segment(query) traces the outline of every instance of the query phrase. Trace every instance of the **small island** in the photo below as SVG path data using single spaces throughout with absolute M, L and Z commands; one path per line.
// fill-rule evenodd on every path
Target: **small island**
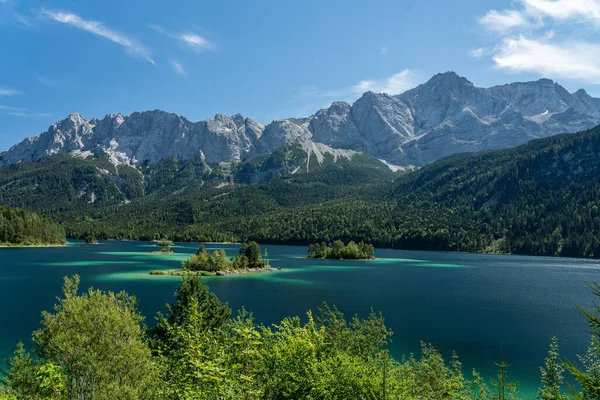
M 308 246 L 309 259 L 310 258 L 341 259 L 356 260 L 370 260 L 374 259 L 374 246 L 363 242 L 357 243 L 351 241 L 346 245 L 340 240 L 336 240 L 335 242 L 327 244 L 326 242 L 312 244 Z
M 98 244 L 98 242 L 94 233 L 86 233 L 84 236 L 84 240 L 85 244 Z
M 272 270 L 268 261 L 268 255 L 267 250 L 262 254 L 258 243 L 251 241 L 242 245 L 237 255 L 233 258 L 228 258 L 226 254 L 225 250 L 216 250 L 211 253 L 207 250 L 205 246 L 201 245 L 194 255 L 181 263 L 181 269 L 167 271 L 157 270 L 150 271 L 150 275 L 172 275 L 176 276 L 188 274 L 206 276 L 220 276 L 265 271 Z
M 160 247 L 160 250 L 151 252 L 151 254 L 170 255 L 174 254 L 174 253 L 171 249 L 174 245 L 172 241 L 164 239 L 159 241 L 156 244 L 156 246 Z

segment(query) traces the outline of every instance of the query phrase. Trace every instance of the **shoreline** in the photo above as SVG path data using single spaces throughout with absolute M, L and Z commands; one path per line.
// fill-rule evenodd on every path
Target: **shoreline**
M 0 243 L 0 248 L 36 248 L 57 247 L 65 247 L 70 242 L 67 242 L 63 244 L 34 244 L 30 245 L 20 244 L 10 244 Z
M 315 260 L 324 260 L 345 261 L 375 261 L 376 259 L 375 257 L 367 258 L 342 258 L 322 257 L 314 257 L 308 256 L 305 258 Z
M 456 254 L 495 256 L 526 257 L 533 257 L 553 259 L 571 259 L 576 260 L 599 261 L 600 258 L 590 257 L 562 256 L 531 254 L 525 254 L 506 252 L 485 251 L 485 249 L 477 251 L 440 250 L 430 249 L 415 249 L 405 248 L 383 247 L 375 247 L 375 250 L 389 250 L 413 252 L 449 253 Z M 174 243 L 191 244 L 209 244 L 213 245 L 220 244 L 228 245 L 240 243 L 234 242 L 207 242 L 183 241 Z M 276 243 L 268 242 L 256 242 L 262 246 L 270 245 L 281 246 L 304 247 L 308 245 L 285 243 Z M 103 239 L 102 241 L 131 242 L 143 242 L 152 243 L 153 240 L 114 239 L 113 239 Z M 66 245 L 50 245 L 46 246 L 42 245 L 38 246 L 19 246 L 22 247 L 60 247 Z M 0 243 L 0 248 L 7 247 L 18 247 L 16 246 L 5 246 Z M 83 241 L 83 239 L 71 238 L 73 240 L 79 240 Z M 182 248 L 186 246 L 179 246 L 175 245 L 174 247 Z

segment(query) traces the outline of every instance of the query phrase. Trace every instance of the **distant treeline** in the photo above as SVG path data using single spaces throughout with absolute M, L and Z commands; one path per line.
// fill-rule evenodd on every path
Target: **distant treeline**
M 374 254 L 374 246 L 363 242 L 357 243 L 350 241 L 346 246 L 341 240 L 337 240 L 328 244 L 324 242 L 309 245 L 308 249 L 309 257 L 314 258 L 343 259 L 359 260 L 362 259 L 372 259 Z
M 0 207 L 0 245 L 51 245 L 64 244 L 66 240 L 64 229 L 50 219 L 25 210 L 6 207 Z

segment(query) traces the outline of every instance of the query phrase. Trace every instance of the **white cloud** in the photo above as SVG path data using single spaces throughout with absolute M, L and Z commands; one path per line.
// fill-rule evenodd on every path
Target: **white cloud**
M 67 84 L 68 81 L 63 79 L 57 79 L 41 75 L 40 75 L 36 73 L 34 76 L 35 80 L 39 82 L 41 84 L 48 87 L 53 88 L 57 88 Z
M 41 15 L 48 17 L 55 21 L 69 25 L 88 32 L 105 38 L 123 47 L 129 55 L 142 58 L 155 65 L 155 63 L 151 56 L 150 52 L 142 45 L 133 39 L 125 35 L 110 29 L 100 22 L 94 21 L 86 20 L 75 14 L 66 11 L 48 10 L 42 9 L 40 12 Z
M 384 46 L 380 48 L 380 54 L 383 55 L 387 55 L 389 51 L 389 48 L 386 46 Z
M 410 69 L 405 70 L 384 78 L 369 80 L 362 80 L 352 87 L 354 93 L 361 94 L 367 91 L 379 92 L 386 93 L 391 95 L 400 94 L 416 86 L 420 79 L 418 75 Z
M 192 48 L 199 51 L 208 50 L 212 49 L 212 45 L 207 40 L 200 36 L 192 33 L 183 33 L 179 35 L 179 39 Z
M 483 25 L 488 30 L 503 33 L 507 32 L 515 28 L 522 27 L 528 24 L 527 18 L 520 12 L 513 10 L 508 10 L 500 12 L 495 10 L 491 10 L 484 16 L 479 19 L 479 23 Z
M 9 88 L 3 87 L 0 86 L 0 96 L 12 96 L 22 94 L 22 92 L 21 91 Z
M 499 47 L 497 52 L 493 57 L 497 67 L 514 72 L 530 72 L 539 73 L 547 77 L 583 80 L 592 83 L 600 84 L 600 44 L 577 41 L 554 43 L 544 40 L 529 39 L 522 36 L 514 39 L 505 39 Z
M 496 68 L 512 72 L 528 72 L 555 79 L 569 79 L 600 84 L 600 44 L 589 39 L 590 27 L 595 34 L 600 33 L 600 0 L 519 0 L 514 9 L 499 12 L 492 10 L 478 20 L 486 29 L 498 35 L 498 42 L 493 49 L 488 51 L 473 50 L 469 53 L 474 57 L 491 56 Z
M 301 96 L 306 99 L 315 99 L 340 100 L 350 101 L 354 100 L 365 92 L 370 91 L 381 93 L 386 93 L 392 95 L 400 94 L 415 87 L 424 80 L 419 75 L 411 69 L 407 69 L 387 77 L 377 79 L 363 80 L 351 86 L 340 89 L 328 90 L 323 90 L 314 86 L 303 86 L 300 88 Z M 320 104 L 324 100 L 319 100 Z M 311 104 L 318 103 L 313 101 Z
M 600 20 L 600 2 L 597 0 L 522 0 L 524 8 L 529 14 L 544 17 L 549 17 L 558 20 L 566 20 L 572 18 L 593 19 Z
M 177 40 L 189 47 L 197 51 L 214 50 L 214 45 L 203 37 L 191 32 L 173 33 L 168 31 L 162 27 L 154 24 L 150 24 L 149 27 L 159 33 L 167 36 Z
M 0 110 L 15 111 L 27 111 L 27 109 L 23 108 L 12 107 L 10 106 L 0 105 Z
M 171 66 L 172 68 L 177 74 L 182 75 L 186 75 L 186 71 L 185 70 L 181 64 L 175 61 L 171 61 Z
M 29 20 L 28 18 L 24 16 L 17 13 L 13 13 L 12 16 L 15 23 L 15 24 L 20 26 L 29 28 L 33 27 L 33 25 Z
M 6 114 L 11 116 L 18 117 L 28 117 L 26 118 L 33 117 L 51 117 L 52 115 L 53 114 L 45 113 L 36 113 L 18 112 L 10 112 Z
M 472 49 L 469 53 L 472 57 L 476 58 L 480 58 L 484 56 L 485 54 L 485 49 L 482 47 L 474 49 Z

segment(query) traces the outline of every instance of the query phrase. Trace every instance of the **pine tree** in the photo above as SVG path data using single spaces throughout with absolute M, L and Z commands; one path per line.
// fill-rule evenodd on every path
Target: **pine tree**
M 567 396 L 561 393 L 561 389 L 563 382 L 563 376 L 564 368 L 562 364 L 559 360 L 559 348 L 557 338 L 553 336 L 544 366 L 540 368 L 542 383 L 542 387 L 538 390 L 538 400 L 568 400 Z
M 579 365 L 572 362 L 566 362 L 564 365 L 581 387 L 582 393 L 572 389 L 575 398 L 585 400 L 600 399 L 600 306 L 595 303 L 595 309 L 588 311 L 578 306 L 579 310 L 587 319 L 588 325 L 592 334 L 590 346 L 584 356 L 579 356 Z M 596 297 L 600 298 L 600 285 L 594 283 L 589 285 Z
M 508 369 L 511 365 L 506 362 L 502 346 L 501 345 L 501 361 L 494 364 L 498 367 L 498 372 L 497 379 L 493 380 L 493 385 L 497 390 L 497 394 L 495 394 L 493 398 L 497 400 L 511 400 L 516 398 L 517 383 L 512 382 L 508 381 Z

